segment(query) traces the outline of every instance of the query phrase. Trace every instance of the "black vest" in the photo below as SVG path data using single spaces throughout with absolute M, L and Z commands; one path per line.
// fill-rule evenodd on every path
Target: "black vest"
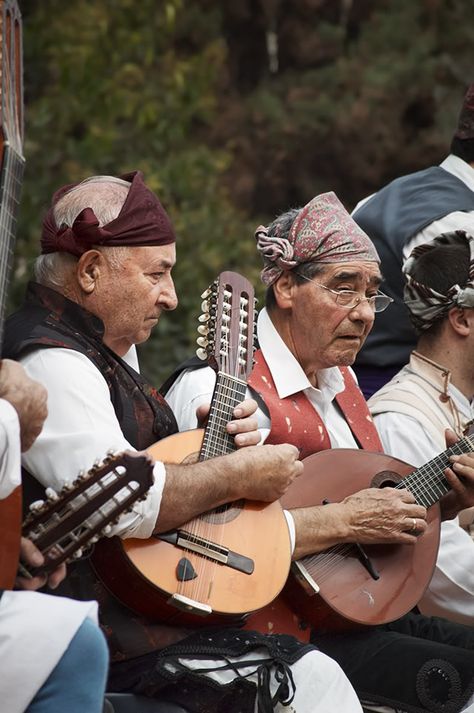
M 440 167 L 432 167 L 425 170 L 396 179 L 379 191 L 352 215 L 354 219 L 373 241 L 381 259 L 381 268 L 384 279 L 381 289 L 395 300 L 385 312 L 376 315 L 374 326 L 357 358 L 356 364 L 380 367 L 402 366 L 408 361 L 411 350 L 415 347 L 417 338 L 409 318 L 409 314 L 403 302 L 403 290 L 405 281 L 401 268 L 403 261 L 403 248 L 410 239 L 433 222 L 455 211 L 474 211 L 474 193 L 459 179 Z

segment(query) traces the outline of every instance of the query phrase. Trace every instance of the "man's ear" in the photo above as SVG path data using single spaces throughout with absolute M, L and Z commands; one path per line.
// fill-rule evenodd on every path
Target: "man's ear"
M 281 309 L 290 309 L 293 304 L 294 291 L 297 285 L 291 271 L 284 271 L 273 285 L 275 299 L 277 306 Z
M 96 286 L 97 281 L 104 266 L 103 256 L 101 252 L 93 249 L 82 254 L 78 261 L 76 268 L 76 273 L 78 282 L 82 290 L 88 294 L 92 293 Z
M 453 330 L 460 336 L 468 336 L 473 328 L 474 330 L 474 311 L 471 309 L 465 309 L 457 307 L 451 308 L 448 313 L 448 320 Z

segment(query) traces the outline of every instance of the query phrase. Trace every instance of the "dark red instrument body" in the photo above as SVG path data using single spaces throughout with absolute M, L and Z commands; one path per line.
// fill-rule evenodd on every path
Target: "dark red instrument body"
M 340 501 L 364 488 L 390 486 L 399 488 L 406 487 L 414 494 L 417 501 L 428 508 L 428 528 L 417 540 L 416 545 L 363 545 L 362 553 L 357 545 L 338 545 L 315 555 L 305 557 L 293 564 L 283 595 L 298 615 L 319 629 L 334 630 L 351 628 L 355 625 L 373 625 L 392 621 L 405 614 L 418 603 L 431 579 L 436 561 L 440 534 L 440 512 L 438 502 L 450 489 L 444 476 L 444 470 L 449 464 L 449 455 L 473 451 L 474 445 L 469 435 L 419 469 L 395 458 L 382 454 L 350 449 L 327 450 L 310 456 L 304 460 L 304 473 L 292 485 L 282 500 L 283 506 L 289 509 Z M 368 567 L 363 561 L 368 558 Z

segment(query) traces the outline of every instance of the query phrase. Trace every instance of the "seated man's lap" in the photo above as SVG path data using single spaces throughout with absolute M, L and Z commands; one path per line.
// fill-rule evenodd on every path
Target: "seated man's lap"
M 367 628 L 362 631 L 343 634 L 313 634 L 312 642 L 339 663 L 353 685 L 361 700 L 369 700 L 403 709 L 404 704 L 411 710 L 440 710 L 460 711 L 472 695 L 474 687 L 474 631 L 469 627 L 439 619 L 411 613 L 393 623 L 379 627 Z

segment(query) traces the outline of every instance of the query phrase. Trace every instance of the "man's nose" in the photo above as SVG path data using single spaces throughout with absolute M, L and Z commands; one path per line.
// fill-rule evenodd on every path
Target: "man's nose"
M 168 284 L 165 287 L 161 292 L 159 296 L 158 301 L 159 305 L 164 309 L 170 311 L 174 310 L 178 304 L 178 300 L 175 288 L 174 283 L 170 276 Z
M 368 324 L 374 323 L 375 316 L 375 312 L 373 307 L 367 299 L 363 299 L 350 311 L 350 315 L 353 320 L 361 320 Z

